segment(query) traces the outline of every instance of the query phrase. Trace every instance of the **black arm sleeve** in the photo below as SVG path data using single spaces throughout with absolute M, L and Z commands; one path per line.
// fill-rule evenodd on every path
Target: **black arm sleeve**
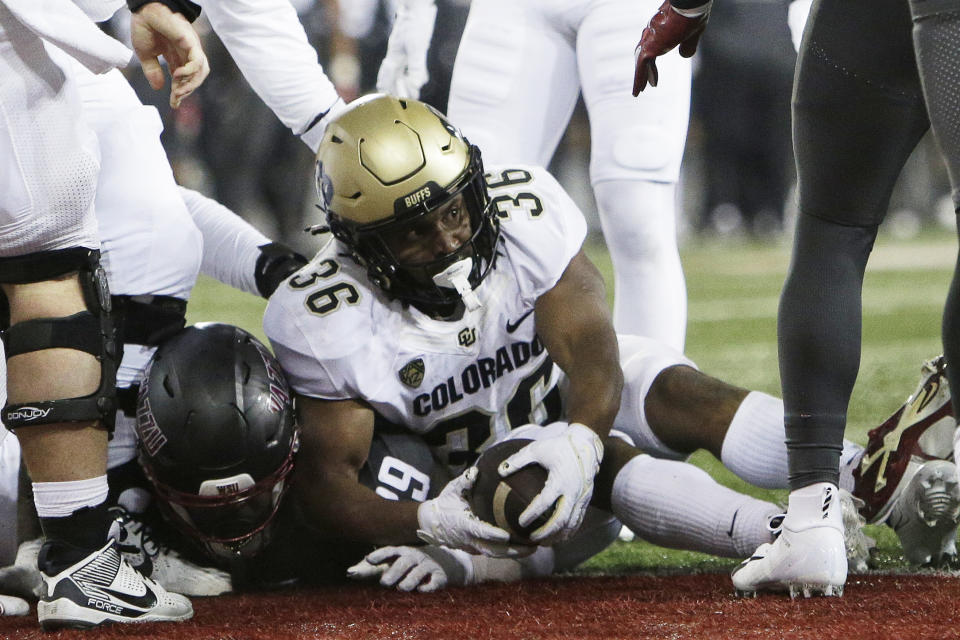
M 199 16 L 201 12 L 201 7 L 197 4 L 188 0 L 126 0 L 128 8 L 132 12 L 138 11 L 141 7 L 150 2 L 158 2 L 168 7 L 174 12 L 181 13 L 191 23 L 195 21 Z
M 258 290 L 264 298 L 268 298 L 285 279 L 309 262 L 305 257 L 280 243 L 269 243 L 259 247 L 261 254 L 256 261 L 255 270 L 255 282 Z

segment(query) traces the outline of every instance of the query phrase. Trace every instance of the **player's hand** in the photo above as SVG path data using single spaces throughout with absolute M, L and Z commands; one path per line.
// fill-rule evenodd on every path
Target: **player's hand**
M 377 578 L 382 586 L 406 592 L 415 591 L 427 593 L 439 590 L 450 584 L 464 584 L 465 568 L 461 567 L 457 570 L 460 559 L 456 554 L 461 554 L 469 564 L 469 556 L 463 552 L 434 547 L 387 546 L 374 550 L 358 563 L 347 570 L 348 577 L 356 579 Z
M 544 487 L 518 518 L 520 526 L 526 526 L 550 509 L 554 510 L 548 521 L 529 536 L 532 541 L 542 545 L 547 545 L 567 539 L 579 528 L 592 495 L 594 478 L 598 471 L 603 452 L 603 444 L 598 434 L 583 424 L 571 423 L 559 435 L 533 441 L 502 462 L 498 470 L 502 478 L 528 465 L 538 463 L 549 472 Z
M 392 30 L 388 40 L 387 50 L 378 72 L 376 85 L 378 91 L 401 97 L 418 98 L 421 89 L 428 81 L 427 54 L 432 36 L 437 10 L 433 0 L 400 0 Z
M 468 552 L 499 557 L 517 557 L 529 553 L 529 549 L 509 545 L 509 532 L 479 519 L 471 510 L 465 494 L 471 490 L 476 480 L 478 472 L 477 467 L 470 467 L 462 474 L 448 483 L 436 498 L 421 503 L 418 509 L 418 537 L 429 544 L 464 550 Z
M 162 89 L 165 83 L 164 72 L 158 58 L 163 56 L 170 71 L 172 81 L 170 104 L 172 108 L 178 108 L 182 100 L 202 84 L 210 70 L 208 61 L 201 45 L 199 37 L 187 19 L 159 2 L 150 2 L 133 13 L 131 19 L 131 39 L 134 50 L 141 63 L 144 74 L 154 90 Z
M 672 7 L 669 0 L 664 0 L 658 11 L 652 18 L 643 32 L 634 52 L 635 62 L 635 74 L 632 94 L 636 96 L 645 89 L 648 83 L 655 87 L 658 83 L 658 73 L 655 58 L 668 52 L 679 45 L 679 52 L 682 57 L 690 57 L 694 55 L 701 35 L 705 29 L 709 16 L 712 0 L 694 10 L 686 11 L 682 14 Z

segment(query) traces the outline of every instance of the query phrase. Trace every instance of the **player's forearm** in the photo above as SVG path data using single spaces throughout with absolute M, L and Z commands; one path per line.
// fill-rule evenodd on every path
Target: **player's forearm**
M 311 496 L 305 499 L 301 495 L 301 510 L 309 526 L 323 534 L 336 538 L 378 545 L 393 545 L 419 543 L 416 533 L 418 528 L 417 511 L 419 502 L 386 500 L 355 481 L 345 480 L 325 483 L 321 486 L 317 486 L 310 492 Z
M 552 356 L 556 352 L 555 360 L 567 375 L 568 385 L 565 407 L 567 420 L 572 423 L 578 422 L 586 425 L 603 437 L 608 434 L 618 411 L 623 383 L 623 373 L 619 363 L 619 351 L 616 337 L 611 328 L 604 331 L 605 323 L 588 323 L 571 327 L 560 349 L 549 350 Z
M 259 295 L 255 278 L 256 261 L 261 254 L 260 246 L 270 243 L 269 239 L 225 206 L 195 191 L 180 186 L 180 193 L 195 223 L 200 230 L 204 239 L 201 272 L 240 290 Z
M 570 377 L 566 408 L 567 420 L 572 423 L 576 422 L 586 425 L 603 437 L 609 433 L 619 408 L 623 379 L 621 368 L 595 365 L 593 369 L 575 373 Z

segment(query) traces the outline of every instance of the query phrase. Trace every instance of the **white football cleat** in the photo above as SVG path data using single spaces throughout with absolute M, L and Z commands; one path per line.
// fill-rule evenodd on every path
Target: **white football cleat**
M 861 512 L 869 523 L 886 523 L 896 531 L 908 561 L 914 564 L 943 566 L 956 556 L 955 538 L 960 512 L 960 491 L 956 466 L 952 461 L 954 436 L 957 424 L 953 412 L 943 357 L 939 356 L 923 364 L 920 384 L 899 410 L 882 424 L 869 432 L 868 443 L 858 467 L 854 472 L 854 494 L 865 502 Z
M 732 580 L 738 595 L 753 596 L 760 592 L 787 592 L 793 597 L 801 595 L 808 597 L 815 595 L 841 596 L 847 576 L 847 558 L 845 550 L 841 500 L 837 487 L 827 483 L 819 483 L 790 493 L 787 515 L 782 522 L 779 535 L 774 542 L 761 545 L 754 554 L 732 572 Z
M 182 621 L 193 617 L 193 606 L 184 596 L 167 592 L 163 587 L 133 569 L 121 556 L 114 538 L 110 538 L 106 545 L 53 575 L 47 574 L 48 558 L 52 547 L 58 543 L 48 542 L 41 548 L 39 562 L 46 591 L 37 606 L 39 622 L 44 630 L 67 628 L 88 628 L 111 622 L 124 623 Z
M 843 534 L 848 564 L 848 573 L 863 573 L 869 569 L 869 562 L 876 549 L 876 541 L 864 533 L 863 528 L 865 520 L 859 512 L 864 503 L 845 489 L 840 489 L 839 494 L 841 502 L 841 518 L 843 526 Z M 782 530 L 782 524 L 786 514 L 778 514 L 769 519 L 768 528 L 774 537 L 779 536 Z
M 230 574 L 217 568 L 201 566 L 190 561 L 174 550 L 159 544 L 153 539 L 150 528 L 135 515 L 119 506 L 110 507 L 110 512 L 120 527 L 118 546 L 124 558 L 136 570 L 160 584 L 169 591 L 189 596 L 216 596 L 232 592 L 232 582 Z

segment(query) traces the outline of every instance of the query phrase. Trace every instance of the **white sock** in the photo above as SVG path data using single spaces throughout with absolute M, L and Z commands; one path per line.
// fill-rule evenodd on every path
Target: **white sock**
M 745 397 L 730 423 L 721 450 L 721 461 L 726 468 L 745 481 L 759 487 L 774 489 L 788 488 L 788 466 L 783 417 L 784 413 L 782 400 L 765 393 L 753 391 Z M 841 488 L 853 490 L 853 472 L 862 454 L 863 447 L 845 439 L 841 458 Z
M 108 491 L 107 475 L 102 475 L 97 477 L 82 480 L 59 482 L 36 482 L 32 483 L 35 504 L 38 516 L 42 518 L 66 517 L 78 510 L 87 507 L 94 507 L 101 504 L 107 499 Z
M 772 516 L 782 512 L 778 506 L 736 492 L 717 483 L 705 471 L 687 463 L 656 459 L 646 455 L 639 455 L 628 462 L 615 478 L 611 502 L 614 514 L 641 538 L 660 546 L 698 551 L 728 557 L 743 557 L 753 552 L 760 544 L 772 541 L 767 524 Z
M 745 397 L 730 423 L 721 450 L 721 462 L 736 475 L 750 484 L 765 488 L 787 488 L 787 453 L 785 441 L 783 404 L 781 400 L 765 393 L 753 391 Z

